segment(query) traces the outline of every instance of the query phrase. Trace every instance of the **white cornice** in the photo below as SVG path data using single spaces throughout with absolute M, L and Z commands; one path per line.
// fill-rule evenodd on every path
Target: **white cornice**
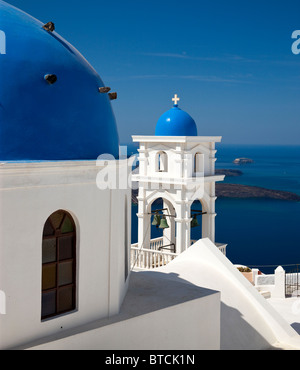
M 132 138 L 133 142 L 152 143 L 193 143 L 214 142 L 221 142 L 222 138 L 222 136 L 149 136 L 133 135 Z

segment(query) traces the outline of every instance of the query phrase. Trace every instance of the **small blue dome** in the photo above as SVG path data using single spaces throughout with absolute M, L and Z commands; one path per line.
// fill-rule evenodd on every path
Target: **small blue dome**
M 0 54 L 0 161 L 33 160 L 76 160 L 95 159 L 100 155 L 106 153 L 118 157 L 119 143 L 118 133 L 115 119 L 108 94 L 99 92 L 99 88 L 105 86 L 98 74 L 78 51 L 52 29 L 48 30 L 44 29 L 42 23 L 16 8 L 0 0 L 0 24 L 6 40 L 6 53 Z
M 156 126 L 155 135 L 158 136 L 197 136 L 197 127 L 195 122 L 189 114 L 182 110 L 175 104 L 173 108 L 164 113 L 159 119 Z

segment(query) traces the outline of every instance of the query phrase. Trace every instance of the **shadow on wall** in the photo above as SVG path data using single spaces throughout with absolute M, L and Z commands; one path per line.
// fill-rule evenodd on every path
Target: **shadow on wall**
M 88 346 L 87 341 L 91 341 L 92 348 L 102 348 L 109 345 L 116 346 L 121 349 L 126 348 L 127 344 L 131 342 L 138 346 L 136 341 L 140 334 L 146 333 L 153 338 L 155 346 L 163 336 L 167 337 L 172 333 L 172 342 L 179 344 L 181 340 L 187 340 L 191 347 L 198 348 L 204 346 L 208 343 L 221 344 L 221 350 L 239 350 L 276 349 L 246 322 L 238 310 L 220 302 L 220 293 L 210 289 L 200 287 L 182 279 L 178 273 L 164 273 L 157 271 L 131 272 L 129 289 L 122 306 L 119 314 L 112 317 L 95 321 L 82 326 L 47 338 L 43 338 L 22 348 L 23 349 L 54 342 L 53 349 L 60 348 L 61 343 L 69 348 Z M 196 306 L 188 306 L 193 307 L 194 323 L 189 321 L 190 313 L 183 308 L 185 303 L 199 298 L 206 298 L 199 301 L 199 310 Z M 205 302 L 210 302 L 208 316 L 211 321 L 203 323 L 201 317 L 207 308 Z M 86 341 L 83 345 L 81 337 L 75 334 L 83 334 Z M 202 338 L 203 342 L 198 344 L 195 342 L 195 338 Z M 171 307 L 177 305 L 181 308 L 178 312 Z M 131 337 L 127 329 L 131 326 L 133 332 Z M 162 350 L 165 344 L 168 348 L 169 342 L 165 343 L 161 342 Z M 163 316 L 152 315 L 160 311 Z M 243 343 L 247 343 L 248 348 L 242 348 Z M 133 322 L 129 319 L 142 318 Z M 212 304 L 218 305 L 214 311 Z M 221 318 L 221 328 L 217 329 Z M 102 327 L 105 331 L 96 331 Z M 210 325 L 214 326 L 209 333 Z M 188 322 L 190 326 L 185 330 L 186 326 Z M 118 338 L 114 337 L 118 331 Z M 242 336 L 248 337 L 244 341 Z M 112 342 L 107 342 L 110 337 Z M 59 339 L 64 339 L 60 344 Z M 143 330 L 146 326 L 147 331 Z M 209 297 L 214 299 L 205 299 Z M 107 336 L 108 332 L 112 334 Z
M 189 300 L 189 290 L 195 294 L 195 288 L 201 296 L 215 293 L 215 291 L 210 289 L 200 287 L 188 281 L 183 279 L 176 273 L 163 273 L 156 271 L 145 271 L 141 272 L 132 272 L 131 277 L 134 281 L 134 289 L 131 293 L 142 299 L 140 303 L 140 315 L 156 310 L 162 309 L 173 305 L 182 303 L 182 295 L 178 290 L 178 283 L 181 283 L 185 299 Z M 221 302 L 221 326 L 220 330 L 221 334 L 221 350 L 256 350 L 273 349 L 272 345 L 255 329 L 244 319 L 240 311 Z M 154 304 L 149 304 L 155 296 L 157 297 Z M 143 296 L 144 291 L 147 291 L 147 295 Z M 242 347 L 247 342 L 247 348 Z M 126 306 L 126 298 L 123 305 Z M 168 295 L 165 294 L 167 288 Z
M 244 320 L 240 311 L 221 302 L 221 350 L 254 350 L 261 349 L 261 350 L 273 348 L 271 344 L 256 330 Z M 247 348 L 243 348 L 240 344 L 246 342 L 250 344 Z M 242 337 L 248 337 L 244 340 L 241 340 Z
M 215 291 L 194 285 L 183 279 L 176 273 L 163 273 L 156 271 L 132 271 L 130 277 L 130 282 L 128 291 L 123 303 L 120 314 L 132 315 L 132 317 L 147 314 L 155 311 L 160 310 L 199 298 L 217 293 Z

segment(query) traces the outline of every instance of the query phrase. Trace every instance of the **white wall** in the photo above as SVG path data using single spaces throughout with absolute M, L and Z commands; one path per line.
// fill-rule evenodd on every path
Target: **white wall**
M 0 214 L 0 289 L 6 294 L 6 315 L 0 315 L 0 350 L 19 345 L 46 335 L 57 333 L 66 328 L 74 327 L 118 312 L 126 291 L 125 272 L 124 220 L 125 194 L 130 205 L 131 197 L 126 190 L 99 190 L 96 185 L 96 177 L 99 170 L 94 161 L 87 162 L 62 162 L 19 164 L 5 164 L 0 169 L 0 199 L 1 203 Z M 45 222 L 51 214 L 60 209 L 68 211 L 74 217 L 77 233 L 77 304 L 75 311 L 41 322 L 41 310 L 42 234 Z M 130 235 L 131 224 L 129 220 L 127 235 Z
M 58 337 L 46 338 L 42 341 L 31 344 L 27 349 L 40 350 L 55 350 L 59 349 L 70 350 L 174 350 L 182 351 L 187 350 L 220 350 L 220 293 L 194 286 L 174 276 L 170 276 L 156 272 L 133 272 L 130 279 L 129 289 L 121 309 L 120 314 L 108 320 L 100 320 L 91 325 L 63 333 Z
M 221 349 L 235 349 L 248 350 L 267 349 L 277 342 L 294 346 L 299 349 L 300 345 L 299 336 L 290 326 L 257 291 L 256 289 L 237 269 L 216 247 L 208 238 L 200 240 L 166 266 L 159 269 L 161 272 L 178 274 L 179 277 L 188 281 L 193 284 L 221 292 Z
M 200 153 L 202 162 L 200 167 L 203 170 L 197 175 L 208 176 L 214 175 L 215 171 L 215 142 L 205 142 L 201 143 L 189 142 L 179 144 L 175 142 L 171 143 L 166 140 L 166 142 L 156 143 L 142 143 L 143 151 L 143 156 L 146 160 L 142 167 L 145 165 L 145 173 L 140 173 L 147 176 L 166 178 L 182 178 L 180 177 L 188 178 L 195 175 L 194 166 L 194 162 L 196 153 Z M 159 172 L 157 171 L 158 167 L 157 162 L 157 154 L 163 152 L 165 153 L 167 157 L 167 171 Z

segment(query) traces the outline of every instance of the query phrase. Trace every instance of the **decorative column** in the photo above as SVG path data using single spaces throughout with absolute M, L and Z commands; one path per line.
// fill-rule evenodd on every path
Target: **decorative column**
M 181 200 L 181 201 L 176 202 L 179 204 L 177 216 L 175 220 L 176 222 L 176 253 L 180 254 L 188 248 L 190 247 L 190 228 L 191 220 L 192 220 L 190 216 L 190 205 L 188 201 Z
M 171 216 L 166 218 L 169 225 L 169 228 L 163 230 L 163 245 L 165 245 L 174 244 L 176 248 L 175 231 L 176 226 L 175 221 L 175 210 L 172 205 L 168 202 L 164 200 L 163 204 L 163 208 L 167 210 L 163 213 L 165 213 Z
M 139 157 L 139 174 L 145 176 L 147 175 L 147 155 L 148 157 L 147 144 L 145 143 L 140 143 L 140 148 L 138 149 Z
M 215 221 L 216 213 L 212 213 L 208 212 L 206 214 L 202 215 L 202 238 L 209 238 L 214 244 L 215 242 Z
M 150 247 L 151 221 L 151 214 L 148 214 L 148 208 L 146 200 L 144 187 L 140 184 L 139 190 L 139 194 L 137 198 L 138 200 L 138 211 L 137 215 L 138 219 L 138 247 L 140 248 L 144 248 L 149 249 Z
M 207 213 L 202 216 L 202 238 L 209 238 L 214 244 L 215 242 L 215 219 L 216 215 L 215 210 L 215 202 L 217 198 L 215 196 L 215 182 L 212 182 L 205 184 L 203 199 L 204 202 L 203 211 Z

